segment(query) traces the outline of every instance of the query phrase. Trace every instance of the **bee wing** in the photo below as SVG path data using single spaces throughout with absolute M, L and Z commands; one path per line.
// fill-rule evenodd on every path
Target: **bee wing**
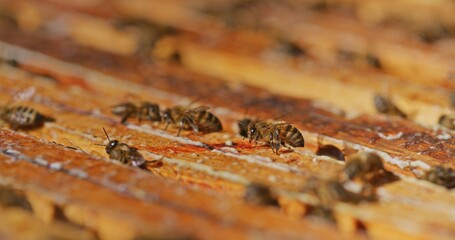
M 28 87 L 18 92 L 12 97 L 11 101 L 26 101 L 31 99 L 35 93 L 36 92 L 36 88 L 34 87 Z
M 143 165 L 143 164 L 147 162 L 146 161 L 143 157 L 136 152 L 134 153 L 136 154 L 132 154 L 131 157 L 131 165 L 135 167 L 139 167 Z
M 191 109 L 192 112 L 201 112 L 206 111 L 210 109 L 210 107 L 206 106 L 201 106 Z

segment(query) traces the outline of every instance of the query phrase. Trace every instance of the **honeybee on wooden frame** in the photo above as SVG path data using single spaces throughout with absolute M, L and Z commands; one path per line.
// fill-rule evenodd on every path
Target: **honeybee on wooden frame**
M 274 153 L 279 154 L 279 151 L 282 146 L 289 148 L 292 147 L 304 147 L 305 143 L 302 135 L 298 129 L 288 123 L 282 122 L 277 122 L 273 120 L 258 120 L 254 121 L 250 121 L 247 128 L 247 133 L 250 144 L 252 141 L 257 144 L 257 142 L 263 142 L 269 145 Z
M 208 111 L 209 107 L 205 106 L 194 107 L 177 106 L 170 108 L 166 109 L 163 113 L 163 120 L 166 124 L 165 129 L 171 124 L 178 127 L 178 131 L 177 136 L 179 136 L 182 130 L 188 130 L 190 129 L 197 133 L 199 132 L 206 133 L 217 132 L 222 130 L 222 125 L 220 120 L 213 114 Z
M 46 122 L 56 121 L 55 119 L 42 114 L 36 110 L 30 107 L 26 106 L 16 105 L 18 106 L 11 106 L 13 101 L 19 99 L 30 98 L 35 92 L 34 88 L 28 88 L 24 90 L 15 94 L 5 105 L 0 107 L 0 119 L 9 124 L 13 130 L 22 129 L 28 129 L 33 128 L 40 127 Z
M 112 112 L 113 114 L 121 116 L 121 123 L 125 123 L 129 117 L 136 117 L 139 122 L 146 120 L 154 122 L 157 121 L 161 121 L 162 119 L 159 106 L 157 104 L 148 102 L 141 102 L 140 104 L 136 104 L 129 102 L 125 102 L 127 103 L 122 103 L 117 105 L 112 108 Z

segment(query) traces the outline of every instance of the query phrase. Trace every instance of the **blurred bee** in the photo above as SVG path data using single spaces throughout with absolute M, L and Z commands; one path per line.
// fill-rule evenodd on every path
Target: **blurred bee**
M 287 55 L 294 58 L 303 57 L 307 54 L 306 53 L 304 49 L 296 43 L 284 38 L 280 37 L 277 40 L 277 48 Z
M 321 156 L 326 156 L 342 161 L 346 160 L 345 159 L 345 157 L 342 151 L 336 147 L 332 145 L 328 144 L 329 145 L 323 145 L 319 147 L 316 153 L 316 155 Z
M 380 59 L 376 56 L 370 53 L 368 53 L 368 54 L 364 56 L 366 63 L 372 67 L 376 68 L 377 69 L 382 69 L 382 65 Z
M 162 120 L 159 106 L 156 104 L 147 102 L 143 102 L 138 105 L 128 102 L 126 103 L 122 103 L 113 107 L 112 112 L 113 114 L 121 116 L 121 123 L 125 123 L 128 118 L 135 116 L 140 123 L 143 120 L 158 121 Z
M 137 18 L 124 18 L 122 19 L 117 19 L 114 23 L 114 27 L 120 30 L 131 29 L 138 30 L 138 41 L 136 50 L 135 55 L 147 58 L 149 58 L 151 51 L 155 48 L 158 41 L 164 37 L 170 35 L 175 35 L 178 31 L 177 29 L 171 26 L 167 25 L 163 25 L 151 22 L 145 19 Z
M 449 189 L 454 188 L 455 188 L 455 173 L 452 169 L 452 168 L 441 166 L 435 166 L 425 173 L 423 176 L 419 177 L 421 179 L 426 180 L 435 184 L 443 186 Z
M 444 114 L 439 118 L 438 122 L 440 125 L 446 128 L 451 130 L 455 130 L 455 115 L 453 114 Z
M 30 107 L 24 106 L 10 106 L 12 101 L 16 100 L 18 98 L 28 98 L 34 94 L 34 88 L 28 88 L 16 94 L 8 101 L 6 105 L 0 107 L 0 119 L 9 124 L 13 130 L 22 129 L 28 129 L 40 127 L 46 122 L 56 121 L 55 119 L 44 115 L 40 113 L 34 109 Z
M 267 120 L 263 121 L 251 121 L 248 125 L 248 137 L 250 144 L 253 140 L 257 144 L 258 141 L 262 141 L 269 145 L 274 153 L 279 154 L 279 149 L 283 146 L 288 148 L 293 147 L 304 147 L 304 139 L 302 135 L 299 130 L 290 124 L 283 122 L 276 122 L 272 120 Z
M 27 129 L 40 127 L 46 122 L 50 122 L 55 121 L 55 119 L 44 115 L 32 108 L 24 106 L 20 106 L 10 107 L 5 106 L 0 109 L 0 118 L 9 124 L 13 130 L 22 129 Z
M 438 24 L 434 25 L 430 28 L 420 29 L 417 34 L 420 40 L 425 43 L 430 44 L 431 44 L 441 39 L 450 37 L 453 35 L 453 31 L 447 26 L 446 26 L 442 24 Z
M 277 200 L 275 196 L 273 195 L 268 186 L 258 183 L 251 183 L 247 185 L 244 197 L 244 200 L 249 203 L 260 205 L 268 205 L 277 206 L 279 205 Z
M 375 95 L 374 98 L 374 102 L 376 109 L 379 113 L 386 114 L 392 116 L 396 116 L 404 118 L 407 118 L 407 115 L 400 110 L 391 100 L 381 95 Z
M 107 145 L 102 145 L 100 146 L 105 146 L 106 153 L 109 154 L 109 158 L 115 160 L 116 160 L 123 164 L 130 166 L 138 167 L 142 167 L 145 163 L 145 160 L 141 157 L 136 148 L 128 146 L 127 144 L 119 142 L 118 140 L 111 140 L 108 135 L 105 129 L 103 127 L 103 130 L 108 140 L 109 141 Z
M 320 206 L 325 207 L 331 208 L 337 202 L 358 203 L 363 200 L 367 200 L 367 198 L 364 199 L 362 196 L 356 193 L 349 191 L 345 189 L 342 183 L 336 180 L 321 179 L 314 177 L 310 177 L 306 182 L 302 190 L 304 192 L 313 194 L 317 197 Z
M 369 152 L 359 152 L 349 157 L 343 170 L 343 176 L 344 180 L 351 180 L 357 178 L 364 180 L 366 180 L 381 171 L 383 172 L 387 172 L 384 167 L 383 163 L 381 159 L 377 154 Z
M 10 187 L 2 185 L 0 185 L 0 207 L 18 207 L 31 211 L 32 209 L 31 205 L 26 196 L 23 194 Z
M 219 119 L 214 115 L 208 111 L 209 107 L 205 106 L 200 106 L 195 108 L 180 106 L 174 106 L 176 107 L 166 109 L 163 113 L 163 119 L 166 123 L 165 130 L 171 124 L 177 125 L 179 127 L 178 131 L 177 136 L 179 136 L 182 129 L 186 130 L 191 129 L 196 133 L 200 132 L 205 133 L 217 132 L 222 130 L 222 125 Z

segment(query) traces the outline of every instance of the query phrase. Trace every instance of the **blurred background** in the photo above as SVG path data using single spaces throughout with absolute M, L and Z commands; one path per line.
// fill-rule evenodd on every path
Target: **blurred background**
M 233 83 L 242 83 L 264 88 L 272 92 L 295 97 L 316 99 L 321 107 L 332 106 L 352 114 L 377 112 L 371 102 L 374 95 L 379 93 L 393 99 L 405 112 L 412 113 L 414 120 L 423 124 L 435 124 L 439 115 L 452 105 L 450 99 L 454 86 L 455 73 L 454 64 L 455 47 L 453 35 L 455 26 L 455 2 L 448 0 L 429 1 L 409 0 L 386 1 L 376 0 L 288 0 L 284 1 L 264 0 L 199 0 L 189 1 L 179 0 L 159 1 L 147 0 L 83 1 L 33 0 L 15 1 L 0 1 L 1 9 L 2 38 L 14 39 L 14 30 L 56 42 L 63 53 L 71 56 L 71 48 L 65 48 L 65 43 L 72 43 L 109 54 L 132 57 L 122 68 L 139 68 L 131 60 L 156 64 L 163 63 L 180 66 L 187 70 Z M 92 60 L 106 66 L 114 63 L 108 58 Z M 416 94 L 424 89 L 428 94 Z M 148 71 L 142 67 L 136 71 Z M 441 106 L 436 109 L 428 105 Z

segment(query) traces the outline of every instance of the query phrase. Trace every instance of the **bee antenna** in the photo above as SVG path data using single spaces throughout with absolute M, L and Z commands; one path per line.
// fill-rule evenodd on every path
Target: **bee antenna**
M 99 146 L 105 146 L 107 145 L 95 143 L 94 145 Z
M 111 141 L 109 137 L 107 132 L 106 131 L 104 127 L 103 126 L 103 130 L 109 142 Z
M 72 144 L 74 146 L 80 150 L 85 153 L 85 151 L 79 146 L 69 139 L 66 138 L 66 140 Z

